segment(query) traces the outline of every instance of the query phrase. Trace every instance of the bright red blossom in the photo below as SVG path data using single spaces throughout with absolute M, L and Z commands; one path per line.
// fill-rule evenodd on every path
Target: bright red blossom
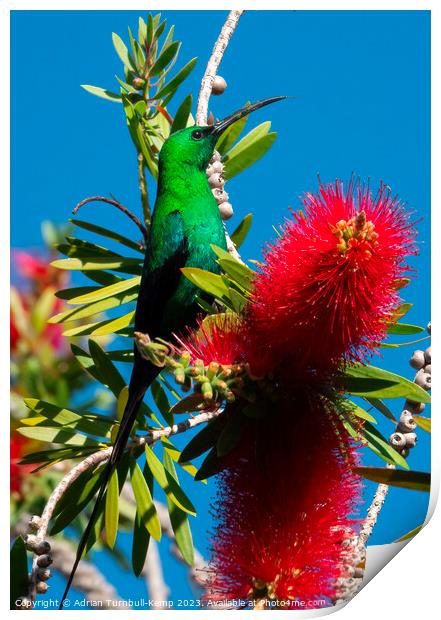
M 320 186 L 319 194 L 307 194 L 303 199 L 304 210 L 285 224 L 281 239 L 267 249 L 265 256 L 265 264 L 255 279 L 253 299 L 249 309 L 248 324 L 251 357 L 255 357 L 255 350 L 267 352 L 260 365 L 260 371 L 267 372 L 288 359 L 296 370 L 307 367 L 324 368 L 343 357 L 349 360 L 363 360 L 385 336 L 391 314 L 400 302 L 396 284 L 407 269 L 405 258 L 415 252 L 414 240 L 415 232 L 401 203 L 382 185 L 375 198 L 369 189 L 351 181 L 345 191 L 342 181 Z
M 337 579 L 346 575 L 348 554 L 344 541 L 354 535 L 357 525 L 352 516 L 360 496 L 360 478 L 352 473 L 350 467 L 356 463 L 354 448 L 342 431 L 340 440 L 329 419 L 327 407 L 318 400 L 313 405 L 306 398 L 303 403 L 285 407 L 282 412 L 278 406 L 278 423 L 280 428 L 292 427 L 292 419 L 296 420 L 294 439 L 287 440 L 286 433 L 273 432 L 270 437 L 264 427 L 259 431 L 264 448 L 256 453 L 256 437 L 250 437 L 248 442 L 242 440 L 235 453 L 232 465 L 220 475 L 220 487 L 214 513 L 218 521 L 213 546 L 212 566 L 214 575 L 208 600 L 262 598 L 289 601 L 294 609 L 294 600 L 304 601 L 307 608 L 316 599 L 334 600 Z M 340 441 L 345 444 L 343 455 Z
M 200 322 L 198 329 L 193 331 L 189 331 L 187 335 L 176 338 L 179 342 L 190 355 L 193 362 L 197 359 L 200 359 L 207 365 L 214 361 L 220 364 L 228 365 L 243 361 L 243 353 L 244 349 L 243 336 L 241 329 L 240 321 L 235 315 L 229 314 L 221 314 L 219 315 L 213 315 Z

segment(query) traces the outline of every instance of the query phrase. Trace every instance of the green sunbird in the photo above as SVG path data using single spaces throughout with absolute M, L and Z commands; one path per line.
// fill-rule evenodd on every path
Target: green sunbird
M 250 104 L 212 125 L 187 127 L 173 134 L 166 140 L 159 154 L 159 170 L 157 194 L 146 250 L 142 276 L 135 316 L 135 331 L 150 335 L 151 340 L 159 337 L 168 341 L 175 332 L 194 326 L 201 310 L 196 301 L 199 289 L 182 275 L 181 267 L 196 267 L 216 273 L 220 271 L 211 244 L 226 249 L 225 231 L 218 206 L 210 188 L 205 171 L 213 155 L 217 141 L 222 133 L 237 120 L 262 107 L 285 98 L 277 97 Z M 90 519 L 80 540 L 75 561 L 60 606 L 62 608 L 97 516 L 109 479 L 122 456 L 146 391 L 161 369 L 141 357 L 135 345 L 134 350 L 135 359 L 129 386 L 129 395 L 110 458 L 103 472 L 101 484 Z

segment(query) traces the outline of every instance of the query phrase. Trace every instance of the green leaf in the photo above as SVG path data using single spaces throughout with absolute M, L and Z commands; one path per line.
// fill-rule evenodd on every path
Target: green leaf
M 153 77 L 159 74 L 178 54 L 181 43 L 177 41 L 172 43 L 163 50 L 160 54 L 155 63 L 152 67 L 149 72 L 150 77 Z
M 122 391 L 126 384 L 124 380 L 119 372 L 109 358 L 107 353 L 102 349 L 98 343 L 91 339 L 89 341 L 89 351 L 92 359 L 95 365 L 95 371 L 101 382 L 108 387 L 112 391 L 116 398 L 118 398 L 121 391 Z
M 226 179 L 230 179 L 260 159 L 272 145 L 277 135 L 276 132 L 268 133 L 272 123 L 268 121 L 257 126 L 236 144 L 223 159 L 225 166 L 224 175 Z
M 60 461 L 68 459 L 83 458 L 96 451 L 96 446 L 89 446 L 91 447 L 77 448 L 73 447 L 67 448 L 43 450 L 26 455 L 20 460 L 19 464 L 32 464 L 46 462 L 48 463 Z
M 148 484 L 143 474 L 136 461 L 133 458 L 130 465 L 131 471 L 131 481 L 137 506 L 137 511 L 143 524 L 151 536 L 158 541 L 161 539 L 161 526 Z
M 403 335 L 407 335 L 416 334 L 426 330 L 422 327 L 418 326 L 409 324 L 400 323 L 396 322 L 387 329 L 387 333 L 390 334 Z
M 379 457 L 387 463 L 401 466 L 408 469 L 409 467 L 406 461 L 387 441 L 376 428 L 366 421 L 363 425 L 360 424 L 354 425 L 354 421 L 351 415 L 347 414 L 342 420 L 343 425 L 347 431 L 356 441 L 360 441 Z
M 101 98 L 116 102 L 121 102 L 121 94 L 114 93 L 108 90 L 103 88 L 90 85 L 81 85 L 82 88 L 88 92 Z
M 141 45 L 145 46 L 147 34 L 147 26 L 145 22 L 142 17 L 139 17 L 138 22 L 139 25 L 138 30 L 138 39 L 141 44 Z
M 170 412 L 170 404 L 166 393 L 164 389 L 158 380 L 154 380 L 151 385 L 151 391 L 153 399 L 159 411 L 169 426 L 172 426 L 174 422 L 173 413 Z
M 130 55 L 126 46 L 120 37 L 116 33 L 112 33 L 112 40 L 116 51 L 119 57 L 125 66 L 132 70 L 136 72 L 137 70 L 136 66 L 133 59 Z
M 134 319 L 135 311 L 133 311 L 115 319 L 111 319 L 100 322 L 84 325 L 69 329 L 63 332 L 63 336 L 70 337 L 86 335 L 101 336 L 112 334 L 119 332 L 131 325 Z
M 227 465 L 227 459 L 223 459 L 217 456 L 217 452 L 215 447 L 213 447 L 205 458 L 194 479 L 197 481 L 208 479 L 210 477 L 217 474 L 224 469 Z
M 13 544 L 10 553 L 10 609 L 14 610 L 18 609 L 15 604 L 18 599 L 27 595 L 28 587 L 28 567 L 26 547 L 25 543 L 22 537 L 18 535 Z
M 81 220 L 72 217 L 69 221 L 73 224 L 78 227 L 100 235 L 112 240 L 116 241 L 123 245 L 139 252 L 144 253 L 139 244 L 116 232 L 107 228 Z
M 99 447 L 99 442 L 87 436 L 65 428 L 60 428 L 37 426 L 35 427 L 20 427 L 17 430 L 21 435 L 31 439 L 35 439 L 42 442 L 62 444 L 72 446 L 93 446 Z
M 413 304 L 411 303 L 402 303 L 395 311 L 393 315 L 399 319 L 406 315 L 410 310 L 413 306 Z
M 105 504 L 105 524 L 106 540 L 109 547 L 113 549 L 116 541 L 119 519 L 119 495 L 118 474 L 116 468 L 112 474 L 107 488 Z
M 191 531 L 188 518 L 185 512 L 179 508 L 167 496 L 167 504 L 170 520 L 175 537 L 176 543 L 185 561 L 191 566 L 194 562 L 194 550 Z M 164 468 L 179 486 L 179 481 L 173 461 L 167 451 L 164 451 Z
M 396 422 L 396 420 L 393 414 L 387 406 L 381 401 L 382 400 L 377 398 L 365 397 L 364 400 L 366 401 L 374 407 L 381 413 L 390 420 L 394 422 Z
M 425 431 L 429 433 L 431 433 L 431 419 L 420 415 L 413 415 L 413 418 L 418 426 Z
M 250 291 L 252 287 L 252 284 L 255 274 L 251 269 L 235 260 L 236 259 L 229 257 L 231 258 L 219 258 L 219 264 L 226 275 L 246 291 Z
M 413 529 L 407 533 L 396 540 L 394 542 L 399 543 L 397 542 L 402 542 L 410 539 L 417 535 L 421 530 L 423 528 L 423 524 L 422 524 Z
M 365 366 L 361 364 L 354 364 L 346 369 L 345 376 L 345 391 L 350 394 L 360 396 L 372 398 L 405 398 L 413 402 L 420 402 L 429 403 L 431 399 L 429 394 L 419 386 L 405 378 L 373 366 Z
M 349 409 L 351 414 L 361 419 L 366 420 L 374 424 L 378 424 L 375 418 L 362 408 L 351 401 L 346 400 L 346 405 Z
M 229 301 L 228 294 L 228 288 L 220 276 L 198 268 L 182 268 L 181 270 L 184 275 L 188 279 L 199 288 L 222 301 Z
M 56 507 L 50 531 L 50 535 L 54 535 L 64 530 L 82 511 L 90 502 L 100 487 L 101 479 L 101 474 L 105 466 L 104 464 L 94 472 L 90 471 L 85 471 L 78 477 L 66 491 Z
M 242 132 L 249 117 L 246 115 L 228 127 L 223 133 L 219 139 L 216 145 L 216 149 L 221 155 L 225 155 L 227 152 L 238 138 Z M 248 101 L 246 105 L 250 104 Z
M 430 492 L 431 478 L 430 473 L 414 471 L 405 471 L 385 468 L 371 467 L 356 467 L 351 469 L 356 473 L 372 481 L 397 487 L 426 492 Z
M 58 259 L 50 263 L 53 267 L 64 270 L 79 270 L 83 271 L 94 270 L 112 270 L 136 275 L 140 275 L 141 269 L 140 260 L 135 258 L 115 257 L 116 258 L 92 256 L 85 256 L 81 258 L 74 258 Z
M 252 213 L 248 213 L 243 219 L 231 235 L 231 239 L 236 246 L 236 248 L 240 248 L 244 242 L 247 235 L 250 229 L 252 222 Z
M 173 94 L 178 88 L 182 82 L 186 79 L 193 69 L 198 59 L 195 57 L 188 62 L 169 82 L 158 91 L 154 97 L 154 100 L 158 100 L 163 99 L 168 95 Z
M 170 129 L 170 135 L 186 127 L 191 112 L 192 102 L 192 96 L 190 93 L 183 101 L 177 111 Z
M 86 304 L 112 297 L 121 293 L 136 290 L 139 286 L 141 280 L 140 275 L 132 278 L 122 280 L 109 286 L 96 289 L 91 292 L 72 298 L 69 303 L 72 305 Z
M 54 405 L 38 399 L 24 399 L 25 405 L 32 411 L 40 415 L 37 417 L 29 417 L 21 420 L 22 423 L 29 426 L 35 426 L 41 423 L 45 424 L 48 420 L 59 426 L 68 427 L 90 434 L 103 437 L 107 437 L 111 428 L 114 423 L 113 419 L 103 416 L 86 412 L 81 413 Z
M 236 413 L 228 415 L 226 423 L 217 441 L 216 446 L 217 455 L 220 457 L 227 455 L 237 444 L 242 436 L 245 428 L 246 418 L 238 412 L 234 412 Z
M 220 434 L 225 424 L 224 416 L 220 416 L 209 423 L 193 437 L 183 450 L 179 459 L 179 462 L 187 462 L 198 457 L 215 445 Z
M 47 323 L 56 324 L 66 323 L 83 319 L 91 316 L 100 315 L 96 318 L 102 318 L 102 314 L 106 311 L 114 308 L 119 307 L 136 300 L 138 296 L 138 291 L 136 290 L 133 292 L 127 292 L 116 295 L 112 297 L 105 297 L 104 299 L 81 306 L 76 308 L 70 309 L 50 317 Z
M 195 515 L 196 511 L 193 505 L 174 478 L 168 473 L 161 462 L 151 448 L 146 443 L 145 448 L 147 463 L 154 477 L 166 494 L 168 498 L 182 510 L 190 514 Z

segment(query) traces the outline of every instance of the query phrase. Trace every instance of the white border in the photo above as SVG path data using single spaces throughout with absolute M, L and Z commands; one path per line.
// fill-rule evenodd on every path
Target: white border
M 439 508 L 425 529 L 382 570 L 380 577 L 375 578 L 345 607 L 337 612 L 342 619 L 371 620 L 374 613 L 406 620 L 424 616 L 430 620 L 438 608 L 440 535 L 441 531 L 441 516 Z M 9 219 L 9 141 L 9 98 L 6 93 L 9 80 L 9 10 L 138 10 L 142 11 L 179 9 L 192 10 L 227 10 L 234 7 L 223 2 L 213 1 L 209 6 L 201 0 L 192 0 L 184 3 L 152 0 L 148 3 L 132 0 L 127 0 L 123 3 L 115 0 L 77 0 L 73 2 L 55 0 L 36 2 L 21 0 L 3 0 L 1 4 L 0 41 L 0 54 L 3 93 L 0 99 L 1 145 L 0 174 L 0 190 L 2 194 L 1 215 L 4 220 L 0 226 L 0 246 L 2 250 L 0 277 L 1 290 L 6 291 L 9 287 L 8 275 Z M 293 9 L 322 10 L 432 10 L 432 109 L 437 111 L 441 109 L 439 93 L 439 77 L 440 69 L 438 63 L 440 31 L 439 7 L 433 2 L 426 2 L 388 0 L 364 2 L 353 1 L 319 2 L 288 2 L 261 0 L 242 0 L 239 8 L 269 10 Z M 0 329 L 2 359 L 0 388 L 3 396 L 4 428 L 1 439 L 4 444 L 1 453 L 4 458 L 8 454 L 7 407 L 9 389 L 7 352 L 9 347 L 8 328 L 6 319 L 9 311 L 5 302 Z M 432 450 L 433 491 L 429 512 L 432 513 L 438 496 L 441 453 L 439 446 L 439 419 L 438 394 L 435 388 L 433 413 L 434 435 Z M 432 183 L 433 231 L 441 231 L 440 215 L 441 203 L 439 185 Z M 439 175 L 440 165 L 437 138 L 439 134 L 439 113 L 432 118 L 434 142 L 432 149 L 432 170 Z M 440 350 L 436 330 L 439 285 L 432 287 L 435 333 L 435 351 Z M 8 517 L 4 509 L 1 513 L 1 530 L 5 538 L 3 553 L 7 553 L 9 538 Z M 436 279 L 440 262 L 441 243 L 433 243 L 433 266 Z M 3 594 L 1 598 L 2 607 L 7 610 L 9 598 L 7 580 L 2 578 Z M 158 612 L 163 620 L 165 614 L 177 614 L 177 618 L 187 617 L 178 611 L 150 611 L 147 617 L 154 619 Z M 0 470 L 3 490 L 7 488 L 8 462 Z M 296 618 L 324 615 L 323 612 L 294 612 Z M 135 618 L 146 618 L 144 611 L 133 611 L 129 616 Z M 75 618 L 89 617 L 89 612 L 75 612 Z M 202 620 L 213 612 L 198 611 L 198 615 Z M 232 612 L 216 611 L 216 618 Z M 13 618 L 28 612 L 15 611 Z M 3 556 L 3 566 L 8 562 Z

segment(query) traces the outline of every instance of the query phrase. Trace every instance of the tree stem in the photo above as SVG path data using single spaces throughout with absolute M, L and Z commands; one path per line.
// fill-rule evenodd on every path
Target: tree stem
M 138 177 L 140 194 L 145 226 L 148 232 L 151 222 L 151 211 L 149 201 L 146 176 L 145 173 L 144 158 L 142 153 L 138 153 L 137 159 L 138 165 Z

